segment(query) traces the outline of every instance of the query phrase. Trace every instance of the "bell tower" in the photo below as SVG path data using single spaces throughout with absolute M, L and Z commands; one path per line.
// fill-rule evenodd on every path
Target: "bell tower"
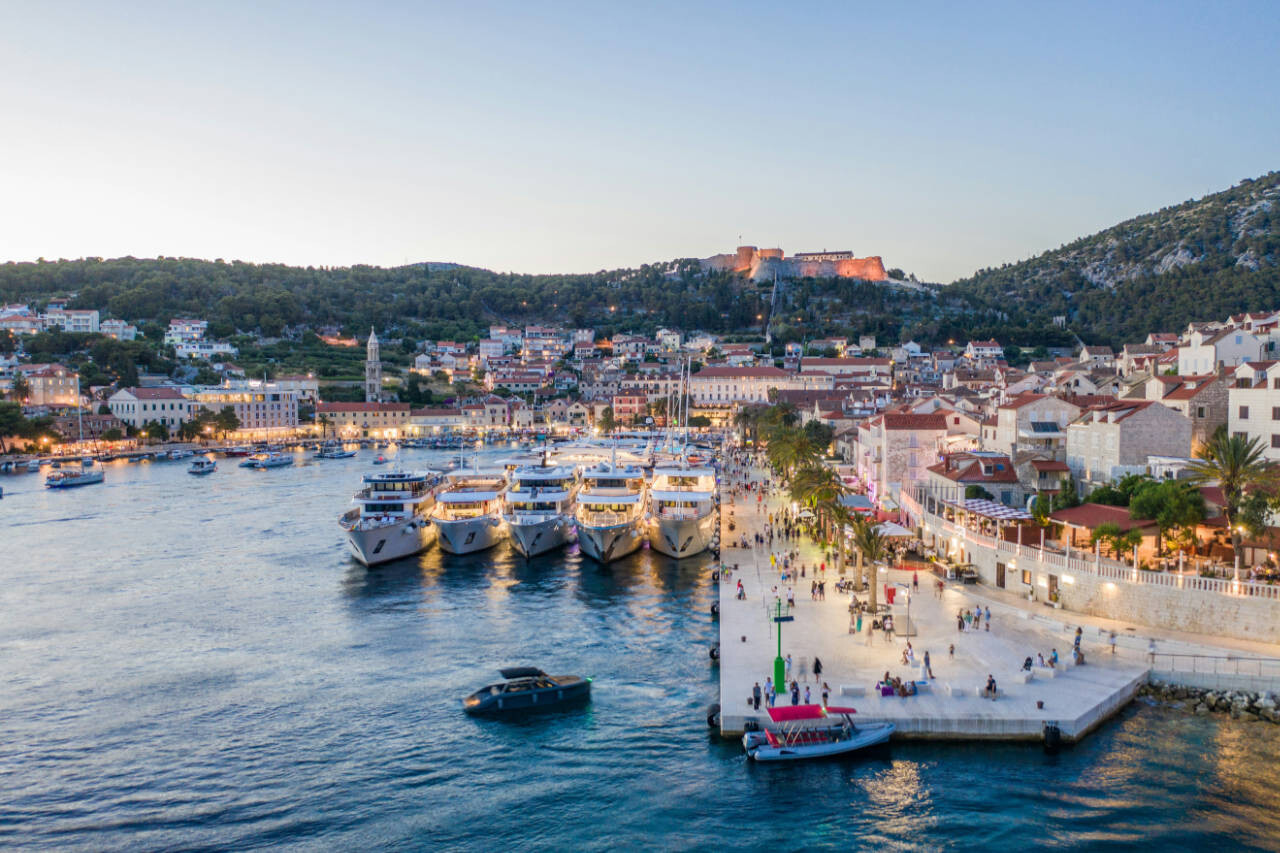
M 365 369 L 365 394 L 366 402 L 382 402 L 382 369 L 380 360 L 379 343 L 373 328 L 368 339 Z

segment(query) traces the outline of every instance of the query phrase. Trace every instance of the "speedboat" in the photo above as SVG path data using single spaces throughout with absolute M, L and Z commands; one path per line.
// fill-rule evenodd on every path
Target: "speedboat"
M 439 491 L 430 517 L 437 530 L 441 549 L 453 554 L 467 554 L 487 549 L 499 543 L 505 531 L 502 515 L 502 497 L 506 484 L 503 475 L 461 470 L 447 474 L 447 484 Z
M 355 457 L 356 450 L 347 450 L 339 442 L 328 442 L 321 446 L 319 450 L 316 454 L 316 458 L 327 459 L 338 459 Z
M 352 497 L 356 507 L 343 514 L 338 522 L 346 533 L 348 546 L 354 558 L 367 567 L 413 555 L 425 550 L 436 538 L 436 530 L 430 520 L 430 513 L 435 504 L 435 490 L 441 481 L 441 475 L 434 471 L 425 470 L 413 472 L 378 472 L 364 475 L 362 488 Z
M 464 712 L 474 715 L 521 710 L 553 708 L 589 700 L 592 679 L 574 675 L 548 675 L 539 669 L 528 666 L 500 669 L 504 682 L 486 686 L 466 697 L 463 701 Z
M 579 485 L 574 468 L 566 466 L 533 465 L 517 467 L 511 474 L 512 485 L 505 494 L 505 506 L 503 514 L 512 543 L 527 559 L 567 544 L 572 539 L 574 531 L 572 504 Z
M 648 497 L 649 508 L 646 518 L 646 526 L 651 548 L 674 558 L 693 556 L 711 547 L 717 532 L 716 481 L 713 469 L 678 466 L 658 468 L 654 470 Z
M 100 465 L 94 465 L 90 467 L 82 467 L 75 469 L 62 470 L 51 473 L 47 478 L 45 484 L 49 488 L 69 488 L 101 483 L 104 481 L 104 471 Z
M 248 457 L 251 451 L 245 447 L 232 447 L 230 448 L 226 448 L 223 452 L 224 456 L 228 458 L 237 458 Z
M 240 464 L 240 467 L 247 467 L 257 469 L 266 469 L 290 466 L 294 464 L 293 456 L 275 450 L 255 454 Z
M 642 468 L 631 465 L 618 466 L 615 462 L 602 462 L 583 472 L 583 486 L 577 497 L 574 518 L 581 552 L 605 564 L 632 553 L 641 547 L 645 488 Z
M 207 475 L 216 472 L 217 463 L 214 459 L 200 458 L 193 461 L 188 468 L 188 473 L 195 475 Z
M 888 741 L 895 729 L 894 723 L 881 722 L 856 726 L 851 717 L 856 711 L 852 708 L 815 705 L 769 707 L 768 714 L 778 728 L 746 732 L 741 740 L 748 756 L 755 761 L 779 761 L 818 758 L 846 754 Z M 810 722 L 829 719 L 832 715 L 839 715 L 843 721 L 837 724 L 820 726 L 805 725 Z
M 383 465 L 388 464 L 389 461 L 384 455 L 380 454 L 373 460 L 372 464 L 377 465 Z

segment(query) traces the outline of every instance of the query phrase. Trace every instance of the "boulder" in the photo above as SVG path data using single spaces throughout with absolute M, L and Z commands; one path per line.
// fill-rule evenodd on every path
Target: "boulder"
M 1197 715 L 1207 715 L 1210 711 L 1209 707 L 1203 702 L 1195 706 L 1194 713 Z

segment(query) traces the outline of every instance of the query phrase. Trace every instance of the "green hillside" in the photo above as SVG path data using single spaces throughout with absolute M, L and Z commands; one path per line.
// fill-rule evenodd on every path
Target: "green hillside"
M 1140 339 L 1153 330 L 1177 330 L 1192 320 L 1217 319 L 1235 312 L 1275 308 L 1280 301 L 1280 172 L 1272 172 L 1254 180 L 1246 180 L 1231 189 L 1144 215 L 1019 263 L 984 269 L 945 288 L 948 294 L 964 300 L 976 310 L 1005 311 L 1011 323 L 1035 326 L 1049 322 L 1055 315 L 1066 315 L 1072 328 L 1087 339 L 1115 343 Z

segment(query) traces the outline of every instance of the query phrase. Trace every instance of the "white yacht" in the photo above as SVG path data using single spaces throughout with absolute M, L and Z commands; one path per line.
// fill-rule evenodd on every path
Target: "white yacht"
M 293 456 L 276 450 L 255 454 L 239 465 L 245 467 L 257 469 L 267 469 L 290 466 L 294 464 Z
M 367 473 L 363 478 L 363 486 L 352 499 L 356 506 L 340 517 L 339 524 L 346 531 L 348 545 L 353 556 L 367 567 L 413 555 L 427 549 L 435 538 L 436 532 L 430 520 L 430 513 L 435 504 L 435 491 L 441 482 L 441 475 L 436 471 L 392 472 Z
M 467 554 L 493 547 L 502 539 L 505 529 L 502 513 L 502 499 L 506 484 L 503 475 L 472 471 L 458 470 L 447 474 L 447 481 L 436 497 L 436 503 L 430 517 L 438 532 L 440 548 L 448 553 Z
M 711 546 L 717 531 L 716 479 L 714 469 L 673 466 L 654 468 L 648 499 L 648 511 L 646 515 L 646 528 L 651 548 L 674 558 L 681 558 L 698 554 Z
M 605 563 L 635 552 L 642 545 L 645 489 L 643 470 L 635 465 L 618 466 L 615 462 L 602 462 L 584 471 L 582 487 L 578 494 L 574 516 L 580 550 L 588 556 Z
M 561 547 L 572 540 L 574 531 L 572 508 L 579 486 L 576 470 L 571 466 L 531 465 L 518 467 L 510 474 L 511 485 L 506 493 L 503 516 L 513 545 L 527 558 Z

